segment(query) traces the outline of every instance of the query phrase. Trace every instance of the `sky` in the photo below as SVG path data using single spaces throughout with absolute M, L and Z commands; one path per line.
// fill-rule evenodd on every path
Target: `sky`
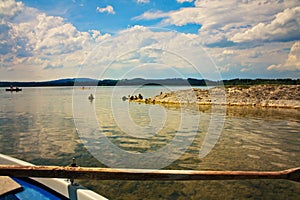
M 205 78 L 213 80 L 241 78 L 300 78 L 300 0 L 142 0 L 15 0 L 0 0 L 0 81 L 40 81 L 81 77 L 101 79 L 160 78 Z

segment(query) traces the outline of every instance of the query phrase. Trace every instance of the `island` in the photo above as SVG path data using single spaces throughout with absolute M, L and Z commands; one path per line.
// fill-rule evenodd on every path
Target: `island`
M 244 84 L 243 86 L 230 86 L 220 87 L 218 86 L 207 89 L 195 88 L 184 90 L 173 91 L 168 93 L 160 93 L 159 95 L 149 98 L 142 99 L 138 98 L 130 100 L 128 101 L 136 102 L 140 102 L 152 104 L 188 104 L 209 105 L 213 105 L 240 106 L 255 106 L 268 107 L 289 108 L 300 109 L 300 85 L 253 85 L 249 86 Z

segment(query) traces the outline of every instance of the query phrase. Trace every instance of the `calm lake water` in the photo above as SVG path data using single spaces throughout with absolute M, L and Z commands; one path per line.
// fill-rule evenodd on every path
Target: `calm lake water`
M 106 167 L 140 167 L 149 168 L 158 166 L 162 163 L 164 169 L 203 170 L 281 170 L 300 166 L 300 111 L 293 109 L 238 107 L 231 107 L 213 110 L 208 106 L 197 107 L 193 106 L 183 107 L 154 105 L 131 103 L 121 100 L 122 96 L 141 94 L 148 98 L 171 89 L 175 90 L 183 88 L 143 87 L 139 88 L 129 87 L 101 87 L 84 89 L 69 87 L 54 87 L 52 88 L 23 88 L 22 92 L 15 93 L 5 92 L 4 88 L 0 88 L 0 153 L 10 155 L 40 165 L 70 165 L 72 158 L 76 157 L 79 166 Z M 98 181 L 80 180 L 79 183 L 111 199 L 287 199 L 300 199 L 300 183 L 283 180 L 253 180 L 231 181 Z M 199 153 L 212 124 L 210 124 L 211 118 L 220 116 L 224 118 L 224 124 L 214 146 L 207 156 L 199 158 Z M 87 98 L 91 93 L 95 95 L 95 99 L 91 103 Z M 173 149 L 168 147 L 169 144 L 175 144 Z

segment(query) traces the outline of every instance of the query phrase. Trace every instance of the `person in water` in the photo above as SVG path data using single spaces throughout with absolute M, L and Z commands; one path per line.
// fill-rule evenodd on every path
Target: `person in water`
M 89 94 L 91 95 L 87 98 L 92 101 L 94 98 L 93 94 Z

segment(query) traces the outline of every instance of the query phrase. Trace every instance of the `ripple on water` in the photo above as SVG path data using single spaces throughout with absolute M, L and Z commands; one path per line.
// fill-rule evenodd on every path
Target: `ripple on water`
M 246 145 L 242 145 L 242 149 L 243 148 L 250 150 L 254 150 L 258 151 L 262 148 L 259 146 Z
M 114 120 L 110 100 L 111 88 L 98 87 L 97 92 L 97 98 L 94 102 L 98 121 L 103 134 L 101 135 L 96 131 L 92 133 L 83 133 L 81 138 L 86 144 L 81 143 L 72 118 L 72 99 L 68 97 L 57 88 L 47 89 L 29 89 L 22 94 L 27 96 L 25 105 L 23 98 L 16 98 L 14 104 L 0 95 L 1 106 L 0 115 L 0 151 L 36 163 L 66 165 L 74 155 L 80 158 L 79 166 L 104 166 L 88 152 L 87 148 L 94 149 L 96 154 L 101 151 L 107 156 L 115 160 L 117 166 L 122 158 L 110 152 L 105 150 L 105 146 L 99 141 L 102 137 L 106 137 L 112 142 L 130 152 L 135 153 L 154 151 L 166 145 L 178 134 L 179 141 L 187 140 L 196 132 L 196 136 L 192 143 L 184 154 L 166 168 L 175 169 L 212 170 L 279 170 L 299 166 L 300 144 L 299 130 L 300 126 L 300 117 L 299 110 L 281 109 L 268 109 L 240 107 L 227 108 L 226 119 L 222 133 L 217 143 L 209 154 L 203 158 L 199 159 L 199 150 L 208 131 L 211 115 L 211 110 L 200 111 L 201 118 L 197 127 L 194 123 L 188 124 L 181 131 L 177 131 L 181 120 L 180 109 L 171 109 L 166 107 L 167 120 L 162 129 L 151 137 L 146 139 L 131 137 L 122 132 Z M 148 181 L 144 182 L 138 181 L 96 181 L 86 180 L 84 185 L 112 199 L 263 199 L 298 199 L 300 195 L 300 184 L 283 180 L 213 181 Z M 137 110 L 142 106 L 137 104 L 131 104 L 131 108 L 136 109 L 129 111 L 137 125 L 146 125 L 150 123 L 147 109 L 153 105 L 143 105 L 144 112 Z M 185 111 L 185 116 L 193 119 L 194 114 L 199 114 L 198 110 Z M 124 107 L 124 103 L 120 99 L 115 106 Z M 38 95 L 33 96 L 29 90 L 39 91 Z M 145 163 L 156 162 L 156 160 L 144 160 Z M 160 93 L 161 88 L 155 87 L 156 93 Z M 99 100 L 102 94 L 106 95 L 104 99 Z M 124 123 L 128 122 L 128 118 L 124 118 Z M 155 117 L 155 110 L 151 113 Z M 124 95 L 129 95 L 126 91 Z
M 257 155 L 249 154 L 247 154 L 248 157 L 256 159 L 260 159 L 261 157 Z

